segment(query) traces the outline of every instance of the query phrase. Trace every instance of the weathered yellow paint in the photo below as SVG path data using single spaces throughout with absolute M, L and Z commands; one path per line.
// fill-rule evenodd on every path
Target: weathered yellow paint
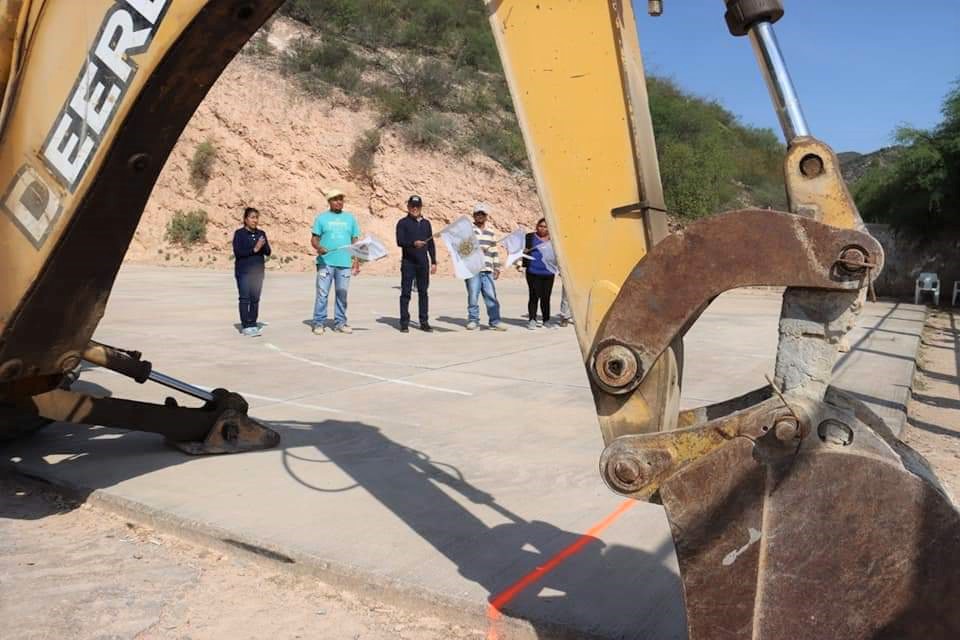
M 582 353 L 587 358 L 600 325 L 633 267 L 665 232 L 663 200 L 639 43 L 631 3 L 614 0 L 550 0 L 488 0 L 492 25 L 561 268 L 563 283 L 573 312 Z M 613 398 L 601 393 L 595 395 L 602 434 L 606 443 L 625 433 L 673 428 L 679 397 L 677 361 L 673 353 L 668 351 L 632 396 Z M 618 218 L 611 211 L 635 205 L 635 212 Z
M 0 272 L 5 277 L 0 292 L 0 327 L 7 321 L 42 268 L 90 184 L 97 175 L 99 167 L 134 100 L 168 49 L 205 4 L 207 0 L 177 0 L 172 3 L 147 52 L 131 56 L 138 68 L 82 180 L 71 195 L 49 171 L 39 155 L 87 62 L 87 56 L 107 13 L 117 4 L 112 0 L 70 0 L 19 2 L 15 0 L 0 1 L 0 49 L 9 49 L 8 44 L 20 37 L 21 73 L 16 92 L 4 104 L 7 109 L 2 135 L 3 153 L 0 157 L 0 199 L 5 195 L 24 166 L 29 166 L 60 203 L 62 210 L 43 245 L 37 248 L 15 224 L 10 216 L 0 211 Z M 22 8 L 16 32 L 11 35 L 9 28 L 14 10 Z M 0 51 L 0 65 L 10 66 L 12 51 Z
M 840 163 L 832 149 L 824 143 L 814 138 L 806 137 L 792 141 L 784 160 L 784 172 L 787 192 L 792 212 L 804 215 L 808 215 L 824 223 L 835 227 L 849 229 L 866 229 L 840 172 Z M 823 172 L 817 176 L 804 176 L 801 170 L 801 161 L 810 154 L 820 158 L 823 164 Z
M 646 252 L 648 244 L 642 217 L 615 218 L 610 210 L 644 201 L 662 209 L 662 200 L 640 54 L 630 2 L 501 0 L 489 2 L 493 26 L 544 207 L 555 243 L 566 289 L 577 323 L 578 338 L 586 354 L 598 326 L 631 269 Z

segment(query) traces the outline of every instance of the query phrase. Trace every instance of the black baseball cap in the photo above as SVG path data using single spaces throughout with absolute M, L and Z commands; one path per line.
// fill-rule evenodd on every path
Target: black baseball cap
M 408 206 L 413 206 L 422 207 L 422 200 L 420 196 L 416 195 L 411 195 L 407 202 Z

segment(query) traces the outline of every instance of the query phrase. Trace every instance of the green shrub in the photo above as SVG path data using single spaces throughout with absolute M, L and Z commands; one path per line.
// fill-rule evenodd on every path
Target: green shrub
M 455 122 L 448 116 L 441 113 L 429 112 L 417 114 L 401 128 L 401 135 L 406 142 L 416 147 L 433 149 L 438 148 L 450 139 L 455 129 Z
M 171 243 L 186 247 L 206 242 L 206 230 L 208 222 L 208 216 L 205 210 L 198 209 L 188 212 L 176 211 L 167 225 L 165 239 Z
M 269 41 L 268 34 L 268 30 L 264 28 L 258 31 L 250 40 L 241 52 L 256 57 L 260 57 L 264 58 L 272 56 L 275 52 L 273 45 Z
M 419 104 L 413 99 L 400 90 L 387 87 L 381 87 L 375 93 L 376 100 L 380 111 L 386 121 L 391 123 L 404 122 L 408 121 L 419 109 Z
M 324 85 L 333 85 L 352 92 L 359 86 L 366 63 L 353 52 L 348 44 L 342 40 L 331 37 L 326 37 L 319 43 L 303 38 L 293 42 L 285 53 L 281 60 L 281 72 L 297 77 L 301 84 L 308 92 L 323 96 L 329 91 Z
M 217 156 L 217 151 L 211 140 L 207 140 L 198 144 L 189 163 L 189 173 L 191 182 L 195 188 L 200 189 L 204 187 L 209 181 L 212 176 L 212 169 Z
M 507 123 L 484 121 L 477 128 L 472 139 L 474 147 L 478 150 L 492 158 L 508 169 L 518 170 L 527 168 L 527 157 L 523 138 L 515 122 Z
M 381 134 L 379 129 L 374 128 L 367 131 L 356 140 L 349 161 L 349 166 L 351 173 L 355 176 L 371 180 L 375 162 L 375 156 L 378 148 L 381 142 Z

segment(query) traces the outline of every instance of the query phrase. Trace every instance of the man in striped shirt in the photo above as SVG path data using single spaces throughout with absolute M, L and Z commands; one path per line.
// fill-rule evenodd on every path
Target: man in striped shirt
M 474 330 L 478 328 L 480 317 L 478 298 L 482 294 L 486 308 L 491 329 L 498 331 L 507 331 L 501 323 L 499 303 L 497 299 L 494 281 L 499 278 L 500 270 L 499 252 L 494 232 L 486 227 L 489 206 L 483 203 L 478 203 L 473 209 L 474 231 L 484 255 L 484 265 L 482 271 L 465 281 L 468 297 L 468 317 L 467 330 Z

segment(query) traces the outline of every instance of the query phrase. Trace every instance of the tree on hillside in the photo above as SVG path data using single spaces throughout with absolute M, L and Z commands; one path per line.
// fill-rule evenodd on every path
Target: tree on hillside
M 944 100 L 942 107 L 943 121 L 933 129 L 925 130 L 903 127 L 896 129 L 895 138 L 901 147 L 895 159 L 889 165 L 870 169 L 856 185 L 854 196 L 861 213 L 865 220 L 888 223 L 898 230 L 904 230 L 922 237 L 928 237 L 948 226 L 956 226 L 960 221 L 960 83 L 956 83 Z
M 787 206 L 782 171 L 784 148 L 770 129 L 758 129 L 741 124 L 733 114 L 717 103 L 686 93 L 670 80 L 650 76 L 648 80 L 649 99 L 667 208 L 685 218 L 696 218 L 727 209 L 749 205 L 782 209 Z

